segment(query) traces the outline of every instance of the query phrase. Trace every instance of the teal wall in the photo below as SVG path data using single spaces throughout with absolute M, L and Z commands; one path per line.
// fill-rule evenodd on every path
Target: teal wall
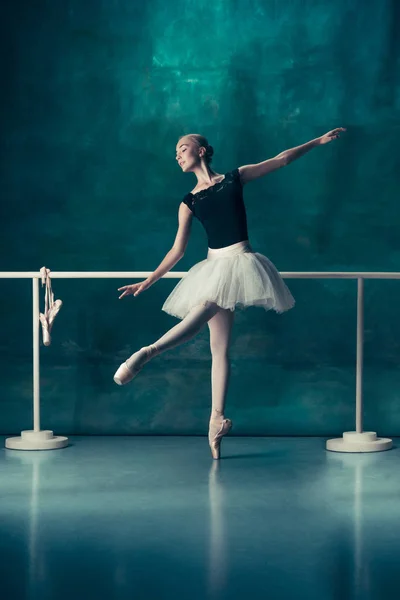
M 317 149 L 286 168 L 245 186 L 250 240 L 255 250 L 267 255 L 281 271 L 398 271 L 400 258 L 399 213 L 399 40 L 400 4 L 394 0 L 279 1 L 235 0 L 194 1 L 70 0 L 66 2 L 12 0 L 4 5 L 1 26 L 1 263 L 0 270 L 38 270 L 44 265 L 53 270 L 155 270 L 171 246 L 176 235 L 178 206 L 183 195 L 195 185 L 194 175 L 182 175 L 174 159 L 177 137 L 190 131 L 205 134 L 215 149 L 214 168 L 223 173 L 242 164 L 258 162 L 342 125 L 348 131 L 339 141 Z M 153 342 L 178 321 L 160 309 L 177 280 L 163 279 L 137 298 L 118 299 L 117 288 L 132 280 L 54 280 L 55 296 L 65 303 L 54 325 L 52 346 L 41 348 L 42 426 L 61 434 L 205 434 L 210 404 L 210 352 L 207 326 L 195 339 L 156 358 L 128 387 L 118 388 L 111 379 L 119 363 L 142 345 Z M 232 341 L 232 373 L 226 412 L 233 419 L 237 435 L 331 435 L 354 429 L 356 314 L 356 281 L 286 280 L 297 302 L 294 309 L 280 316 L 257 308 L 237 312 Z M 365 429 L 384 435 L 400 435 L 400 326 L 398 316 L 400 281 L 365 282 Z M 1 280 L 1 363 L 0 432 L 8 434 L 32 428 L 32 300 L 30 280 Z M 200 224 L 195 221 L 186 254 L 173 270 L 186 270 L 205 257 L 208 242 Z

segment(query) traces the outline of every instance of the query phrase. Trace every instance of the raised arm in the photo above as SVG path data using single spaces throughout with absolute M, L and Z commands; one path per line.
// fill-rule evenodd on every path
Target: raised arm
M 340 137 L 340 132 L 345 131 L 345 128 L 338 128 L 333 130 L 332 130 L 320 137 L 314 139 L 304 144 L 284 151 L 272 158 L 256 164 L 245 165 L 240 167 L 239 168 L 240 177 L 242 184 L 261 177 L 273 171 L 285 166 L 304 155 L 306 153 L 317 146 L 325 144 L 335 139 Z

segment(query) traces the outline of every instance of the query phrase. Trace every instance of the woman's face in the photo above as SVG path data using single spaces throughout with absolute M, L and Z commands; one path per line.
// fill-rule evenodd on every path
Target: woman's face
M 199 153 L 200 149 L 198 145 L 188 138 L 182 138 L 178 143 L 176 147 L 176 159 L 183 172 L 192 171 L 194 167 L 200 163 L 200 158 Z

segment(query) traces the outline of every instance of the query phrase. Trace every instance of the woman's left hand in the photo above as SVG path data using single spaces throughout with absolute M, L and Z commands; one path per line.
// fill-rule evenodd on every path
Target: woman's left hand
M 319 138 L 318 137 L 320 145 L 321 144 L 325 144 L 332 141 L 333 140 L 340 137 L 340 132 L 342 132 L 346 131 L 346 129 L 341 127 L 330 131 L 325 134 Z

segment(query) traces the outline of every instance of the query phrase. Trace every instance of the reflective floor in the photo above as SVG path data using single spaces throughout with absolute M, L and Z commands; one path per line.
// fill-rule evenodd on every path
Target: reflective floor
M 0 550 L 1 596 L 8 599 L 165 599 L 250 598 L 326 600 L 333 599 L 381 599 L 387 594 L 397 598 L 400 579 L 400 453 L 396 438 L 393 450 L 368 454 L 340 454 L 326 451 L 324 438 L 225 438 L 222 445 L 223 460 L 211 461 L 206 437 L 70 437 L 70 447 L 52 451 L 26 452 L 4 449 L 4 436 L 0 438 Z

